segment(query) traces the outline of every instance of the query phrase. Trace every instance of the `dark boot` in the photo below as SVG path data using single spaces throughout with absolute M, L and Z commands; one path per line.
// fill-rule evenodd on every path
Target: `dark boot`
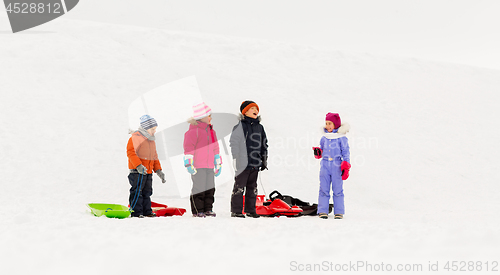
M 245 215 L 244 215 L 240 213 L 236 213 L 232 212 L 231 215 L 231 217 L 244 218 L 245 218 Z

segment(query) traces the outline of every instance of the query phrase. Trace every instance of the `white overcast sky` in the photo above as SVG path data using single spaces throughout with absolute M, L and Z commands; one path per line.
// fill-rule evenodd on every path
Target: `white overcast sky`
M 82 0 L 75 9 L 65 16 L 69 18 L 166 29 L 275 40 L 289 43 L 328 47 L 336 50 L 411 57 L 450 62 L 500 69 L 500 0 L 476 0 L 472 1 L 454 0 L 423 0 L 417 1 L 395 0 L 300 0 L 175 0 Z

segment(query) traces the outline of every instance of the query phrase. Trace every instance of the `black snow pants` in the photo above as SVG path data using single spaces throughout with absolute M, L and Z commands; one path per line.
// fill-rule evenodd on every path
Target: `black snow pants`
M 214 170 L 207 168 L 198 168 L 196 174 L 191 176 L 193 183 L 192 191 L 190 196 L 191 208 L 192 214 L 196 214 L 213 210 L 213 204 L 215 200 L 214 196 L 215 190 Z
M 243 209 L 243 192 L 245 195 L 245 202 L 244 211 L 247 213 L 256 213 L 256 199 L 258 191 L 257 188 L 257 180 L 259 171 L 257 166 L 257 168 L 250 168 L 245 170 L 235 177 L 235 181 L 232 194 L 231 201 L 231 212 L 241 214 Z
M 129 199 L 129 203 L 131 207 L 135 206 L 133 209 L 132 216 L 137 217 L 140 215 L 148 215 L 152 214 L 151 203 L 151 198 L 150 198 L 153 193 L 152 184 L 152 174 L 142 175 L 138 173 L 130 173 L 128 177 L 130 185 L 131 185 Z M 140 180 L 142 176 L 142 181 Z

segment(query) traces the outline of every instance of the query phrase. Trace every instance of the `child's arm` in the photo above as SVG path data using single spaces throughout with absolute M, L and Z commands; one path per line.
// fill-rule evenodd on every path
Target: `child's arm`
M 196 147 L 196 135 L 192 132 L 194 131 L 188 131 L 185 133 L 183 146 L 184 148 L 184 155 L 194 155 L 194 154 Z
M 220 153 L 220 151 L 218 150 L 220 150 L 217 136 L 215 131 L 213 131 L 214 135 L 214 155 L 216 155 Z
M 142 162 L 138 156 L 137 156 L 135 148 L 134 149 L 133 137 L 131 137 L 128 142 L 127 147 L 127 156 L 129 160 L 129 162 L 131 162 L 133 167 L 136 167 L 142 164 Z
M 342 180 L 347 180 L 349 176 L 349 172 L 351 167 L 350 160 L 350 151 L 347 137 L 342 137 L 340 140 L 340 147 L 342 158 L 343 160 L 341 164 L 342 176 Z
M 230 144 L 231 152 L 233 159 L 236 159 L 243 152 L 240 152 L 240 145 L 243 139 L 243 130 L 242 126 L 240 121 L 240 123 L 236 125 L 233 129 L 229 142 Z
M 184 165 L 187 169 L 189 173 L 193 175 L 197 173 L 197 171 L 195 167 L 194 166 L 194 155 L 196 147 L 197 140 L 197 134 L 194 134 L 194 131 L 187 131 L 185 134 L 183 148 L 184 146 Z
M 323 150 L 324 144 L 324 138 L 323 136 L 320 140 L 320 147 L 312 147 L 313 149 L 314 155 L 316 159 L 321 159 L 322 157 Z
M 159 170 L 163 170 L 162 169 L 158 156 L 156 149 L 155 147 L 155 155 L 154 160 L 153 171 L 155 172 Z
M 268 149 L 267 136 L 263 126 L 262 125 L 262 129 L 261 144 L 262 144 L 261 149 L 261 156 L 266 156 L 267 158 L 268 153 Z
M 340 148 L 343 161 L 350 163 L 350 150 L 348 142 L 348 138 L 346 137 L 342 137 L 340 140 Z
M 324 148 L 325 136 L 324 138 L 323 136 L 320 140 L 320 148 L 323 152 Z

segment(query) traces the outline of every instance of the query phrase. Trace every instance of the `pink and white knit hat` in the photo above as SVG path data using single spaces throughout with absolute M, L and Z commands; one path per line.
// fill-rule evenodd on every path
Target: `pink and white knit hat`
M 208 116 L 211 115 L 211 108 L 207 106 L 203 101 L 202 103 L 196 104 L 193 107 L 193 113 L 194 111 L 193 117 L 195 120 L 199 120 Z

